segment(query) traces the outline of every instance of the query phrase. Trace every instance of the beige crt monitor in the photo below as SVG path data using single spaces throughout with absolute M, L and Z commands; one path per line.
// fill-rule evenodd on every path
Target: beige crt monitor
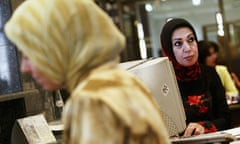
M 168 130 L 169 136 L 173 136 L 183 132 L 186 127 L 186 123 L 185 122 L 186 118 L 183 105 L 178 86 L 174 71 L 172 65 L 172 64 L 168 59 L 167 57 L 160 57 L 158 58 L 154 58 L 146 60 L 140 60 L 132 61 L 121 63 L 119 64 L 120 68 L 124 69 L 128 71 L 133 74 L 149 88 L 153 95 L 155 99 L 159 105 L 162 116 Z

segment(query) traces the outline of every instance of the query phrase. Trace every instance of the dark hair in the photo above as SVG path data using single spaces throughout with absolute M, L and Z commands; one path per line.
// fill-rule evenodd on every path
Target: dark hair
M 218 44 L 212 41 L 202 40 L 198 42 L 198 48 L 199 54 L 198 61 L 203 64 L 205 64 L 206 58 L 207 57 L 211 55 L 209 50 L 211 49 L 209 48 L 214 48 L 215 53 L 216 52 L 220 51 L 219 50 Z
M 195 37 L 196 42 L 197 40 L 197 36 L 195 31 L 193 27 L 189 22 L 184 19 L 180 18 L 174 18 L 168 21 L 167 22 L 164 26 L 162 30 L 160 35 L 160 39 L 162 47 L 163 50 L 166 55 L 170 57 L 175 59 L 176 60 L 174 55 L 173 53 L 172 44 L 172 40 L 171 40 L 173 32 L 178 28 L 182 27 L 186 27 L 190 28 L 193 33 Z

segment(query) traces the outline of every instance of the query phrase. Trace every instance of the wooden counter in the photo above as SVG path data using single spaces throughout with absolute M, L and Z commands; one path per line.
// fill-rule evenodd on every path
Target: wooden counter
M 240 104 L 239 103 L 237 104 L 230 104 L 229 107 L 231 112 L 232 118 L 232 127 L 239 127 L 240 125 Z

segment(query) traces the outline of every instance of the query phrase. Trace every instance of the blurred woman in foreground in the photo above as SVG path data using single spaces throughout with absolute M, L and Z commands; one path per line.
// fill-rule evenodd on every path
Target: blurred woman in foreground
M 137 80 L 131 75 L 117 68 L 119 63 L 118 58 L 120 53 L 125 46 L 125 38 L 119 31 L 110 18 L 91 0 L 27 0 L 15 11 L 12 17 L 5 26 L 5 30 L 8 37 L 18 48 L 22 54 L 21 71 L 24 73 L 30 73 L 37 82 L 47 90 L 56 90 L 62 88 L 67 89 L 71 94 L 64 108 L 63 120 L 64 126 L 64 142 L 67 144 L 123 144 L 127 143 L 132 144 L 169 144 L 167 131 L 161 118 L 159 108 L 148 90 Z

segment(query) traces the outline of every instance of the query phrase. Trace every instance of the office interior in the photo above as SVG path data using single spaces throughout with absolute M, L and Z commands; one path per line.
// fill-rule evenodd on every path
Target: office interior
M 95 0 L 95 2 L 109 14 L 113 21 L 124 34 L 127 41 L 126 49 L 121 54 L 121 62 L 125 62 L 134 60 L 147 59 L 153 57 L 162 57 L 159 35 L 162 27 L 168 18 L 181 17 L 190 21 L 196 29 L 197 35 L 199 40 L 211 40 L 217 42 L 220 46 L 219 58 L 221 63 L 227 65 L 230 71 L 235 72 L 240 78 L 240 69 L 239 65 L 240 59 L 240 0 L 175 0 Z M 49 92 L 44 90 L 38 85 L 34 81 L 31 76 L 21 74 L 19 70 L 19 66 L 21 54 L 16 51 L 16 47 L 6 38 L 3 29 L 4 23 L 10 18 L 12 13 L 24 0 L 1 0 L 0 9 L 0 76 L 1 80 L 0 87 L 0 143 L 8 143 L 11 135 L 11 130 L 17 119 L 43 113 L 48 123 L 60 121 L 62 110 L 69 94 L 65 91 L 61 90 L 54 92 Z M 229 104 L 233 118 L 233 123 L 232 127 L 236 127 L 240 126 L 240 104 Z

